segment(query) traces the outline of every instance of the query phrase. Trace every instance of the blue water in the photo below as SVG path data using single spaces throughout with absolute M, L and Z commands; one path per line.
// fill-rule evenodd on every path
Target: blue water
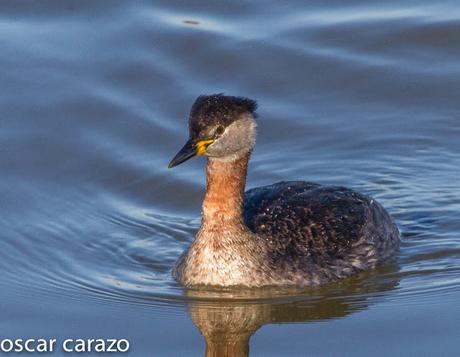
M 237 338 L 241 353 L 256 356 L 456 356 L 460 347 L 460 97 L 460 5 L 455 1 L 351 1 L 271 2 L 77 1 L 3 1 L 0 5 L 0 84 L 0 338 L 127 338 L 132 356 L 201 355 L 206 351 L 218 354 L 229 339 Z M 170 171 L 166 165 L 186 139 L 188 110 L 198 95 L 220 92 L 259 100 L 259 136 L 250 167 L 248 188 L 293 178 L 348 186 L 377 198 L 393 216 L 402 233 L 402 247 L 395 260 L 374 271 L 319 288 L 296 291 L 281 289 L 253 292 L 184 291 L 170 276 L 170 269 L 180 253 L 187 247 L 200 223 L 200 208 L 204 190 L 204 159 L 196 159 Z

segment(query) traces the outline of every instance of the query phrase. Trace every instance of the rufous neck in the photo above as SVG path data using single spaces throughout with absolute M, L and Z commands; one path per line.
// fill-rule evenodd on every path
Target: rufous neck
M 207 186 L 205 198 L 203 204 L 203 226 L 213 226 L 235 224 L 239 224 L 243 222 L 243 207 L 244 193 L 248 164 L 250 153 L 247 152 L 232 161 L 228 161 L 212 158 L 208 158 L 207 169 Z

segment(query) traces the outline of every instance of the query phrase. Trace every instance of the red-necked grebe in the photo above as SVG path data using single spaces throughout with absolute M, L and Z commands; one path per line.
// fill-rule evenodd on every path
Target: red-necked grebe
M 244 191 L 249 158 L 255 142 L 256 128 L 255 116 L 256 102 L 247 98 L 219 95 L 199 96 L 191 108 L 189 120 L 189 140 L 168 165 L 173 167 L 197 155 L 207 155 L 207 189 L 203 204 L 202 223 L 194 241 L 178 260 L 173 270 L 174 278 L 185 286 L 205 285 L 257 287 L 279 285 L 315 285 L 335 280 L 362 270 L 373 268 L 392 254 L 399 246 L 399 232 L 386 210 L 374 199 L 344 187 L 328 187 L 304 181 L 288 181 Z

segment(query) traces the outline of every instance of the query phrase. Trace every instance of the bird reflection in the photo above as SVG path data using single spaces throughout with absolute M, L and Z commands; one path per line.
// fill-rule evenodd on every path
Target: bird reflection
M 273 323 L 313 322 L 344 317 L 354 312 L 367 309 L 373 304 L 386 298 L 389 292 L 397 287 L 399 281 L 393 273 L 397 271 L 397 266 L 387 266 L 387 268 L 361 274 L 353 278 L 324 286 L 305 289 L 291 289 L 225 290 L 187 290 L 185 293 L 189 299 L 189 313 L 194 323 L 206 340 L 206 356 L 232 356 L 236 357 L 249 355 L 249 345 L 250 337 L 261 327 L 266 324 Z

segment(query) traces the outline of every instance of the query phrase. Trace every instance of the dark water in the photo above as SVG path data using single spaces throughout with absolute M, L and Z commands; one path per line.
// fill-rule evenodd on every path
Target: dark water
M 206 335 L 209 351 L 221 356 L 228 340 L 233 353 L 245 353 L 250 344 L 251 355 L 456 356 L 460 347 L 460 60 L 460 7 L 458 1 L 352 1 L 240 2 L 195 1 L 181 2 L 2 1 L 0 5 L 0 282 L 0 338 L 127 338 L 131 344 L 130 356 L 203 355 Z M 185 291 L 170 278 L 171 264 L 191 241 L 200 221 L 200 206 L 204 188 L 203 159 L 197 159 L 171 171 L 165 167 L 185 140 L 188 109 L 198 94 L 219 92 L 248 96 L 259 100 L 259 136 L 250 169 L 249 188 L 285 179 L 301 179 L 349 186 L 375 197 L 392 213 L 403 234 L 402 248 L 394 262 L 338 283 L 301 291 L 276 290 L 227 292 Z

